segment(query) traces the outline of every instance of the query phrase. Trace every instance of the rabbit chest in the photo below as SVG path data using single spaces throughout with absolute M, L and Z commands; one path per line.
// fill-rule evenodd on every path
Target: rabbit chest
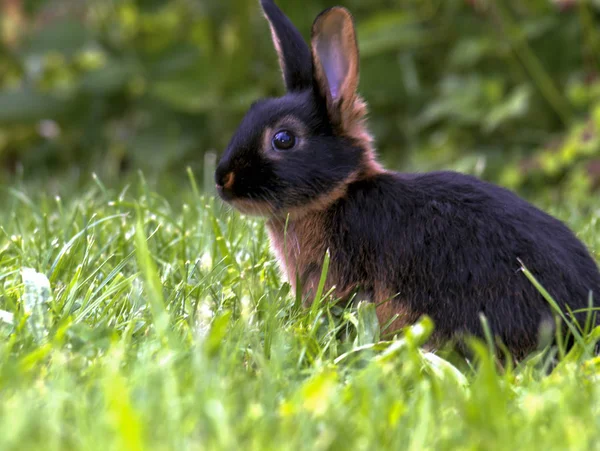
M 300 283 L 305 297 L 315 292 L 319 281 L 324 257 L 329 245 L 329 234 L 326 218 L 320 213 L 302 218 L 285 222 L 285 220 L 271 219 L 267 224 L 271 246 L 278 260 L 279 265 L 289 282 L 295 290 L 298 282 Z M 326 283 L 326 289 L 335 284 L 333 271 L 330 271 Z
M 306 304 L 313 300 L 320 280 L 325 253 L 329 248 L 331 259 L 324 289 L 325 293 L 335 286 L 335 297 L 344 300 L 365 300 L 377 304 L 376 310 L 380 323 L 389 325 L 387 330 L 391 332 L 416 321 L 421 314 L 409 308 L 408 303 L 402 302 L 396 297 L 396 293 L 385 272 L 377 268 L 374 261 L 367 259 L 365 255 L 376 255 L 361 248 L 349 253 L 347 249 L 340 249 L 341 244 L 334 234 L 336 224 L 326 212 L 321 212 L 288 222 L 286 227 L 285 221 L 272 219 L 267 223 L 272 248 L 278 260 L 279 265 L 287 279 L 295 290 L 299 282 Z

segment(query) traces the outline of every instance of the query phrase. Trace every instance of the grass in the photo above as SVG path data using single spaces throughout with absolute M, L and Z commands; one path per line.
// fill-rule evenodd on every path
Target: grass
M 193 181 L 170 201 L 157 195 L 142 178 L 121 191 L 106 189 L 99 180 L 75 194 L 63 187 L 64 201 L 47 192 L 21 186 L 1 187 L 0 240 L 0 450 L 15 449 L 191 449 L 330 450 L 345 449 L 597 449 L 600 424 L 600 360 L 591 358 L 578 345 L 546 376 L 542 355 L 500 373 L 484 343 L 474 343 L 477 359 L 470 367 L 418 350 L 432 328 L 426 319 L 392 341 L 380 341 L 372 305 L 344 311 L 321 301 L 312 309 L 303 311 L 294 292 L 280 280 L 261 221 L 234 215 L 212 198 L 200 195 Z M 598 254 L 600 250 L 600 199 L 582 198 L 575 203 L 549 206 Z

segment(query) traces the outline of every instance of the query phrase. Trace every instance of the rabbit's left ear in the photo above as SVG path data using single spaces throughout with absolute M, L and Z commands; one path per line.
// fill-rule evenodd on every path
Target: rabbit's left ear
M 279 61 L 287 91 L 290 92 L 298 91 L 312 87 L 312 65 L 310 49 L 297 29 L 287 17 L 272 0 L 261 0 L 261 5 L 270 26 L 274 45 L 279 57 Z
M 345 118 L 354 116 L 356 94 L 359 78 L 359 56 L 355 30 L 352 16 L 347 9 L 340 7 L 334 7 L 323 12 L 316 18 L 312 28 L 312 40 L 313 76 L 321 95 L 327 101 L 327 109 L 331 120 L 344 127 Z

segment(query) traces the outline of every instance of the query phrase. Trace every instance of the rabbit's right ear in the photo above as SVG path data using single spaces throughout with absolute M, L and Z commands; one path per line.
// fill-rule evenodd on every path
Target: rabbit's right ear
M 366 112 L 366 105 L 356 92 L 359 79 L 359 55 L 356 34 L 352 16 L 348 10 L 342 7 L 333 7 L 323 12 L 315 19 L 312 30 L 312 50 L 314 73 L 314 79 L 321 98 L 325 100 L 329 119 L 339 132 L 358 139 L 368 146 L 372 139 L 366 128 L 365 118 Z
M 287 91 L 292 92 L 312 87 L 312 61 L 310 49 L 297 29 L 272 0 L 261 0 L 261 5 L 265 15 L 270 25 L 273 42 L 279 57 L 279 61 Z

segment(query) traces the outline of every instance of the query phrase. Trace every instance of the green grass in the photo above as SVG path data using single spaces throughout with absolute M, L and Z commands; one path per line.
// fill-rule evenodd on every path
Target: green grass
M 424 320 L 393 341 L 380 341 L 372 305 L 344 311 L 320 301 L 315 309 L 303 310 L 288 285 L 281 282 L 261 220 L 239 217 L 210 197 L 202 197 L 193 183 L 166 200 L 141 179 L 122 191 L 107 190 L 99 180 L 80 192 L 62 188 L 63 201 L 47 191 L 17 186 L 3 186 L 0 191 L 0 449 L 179 449 L 201 450 L 208 449 L 333 449 L 597 449 L 600 424 L 600 360 L 594 360 L 578 346 L 547 376 L 543 355 L 500 373 L 484 342 L 475 344 L 478 359 L 470 366 L 419 351 L 432 325 Z M 575 202 L 546 205 L 572 227 L 597 255 L 600 250 L 600 200 L 582 197 Z M 31 273 L 22 268 L 31 268 L 49 277 L 50 290 L 28 283 Z

